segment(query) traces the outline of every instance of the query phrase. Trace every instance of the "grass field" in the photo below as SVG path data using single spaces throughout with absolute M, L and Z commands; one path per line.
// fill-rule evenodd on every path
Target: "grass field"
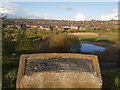
M 119 42 L 118 41 L 118 32 L 91 32 L 93 33 L 89 32 L 84 32 L 86 33 L 70 33 L 68 34 L 72 34 L 78 37 L 80 39 L 78 40 L 85 41 L 91 41 L 98 42 L 96 41 L 102 42 L 115 43 Z
M 71 33 L 69 34 L 73 34 L 77 36 L 80 41 L 96 42 L 105 43 L 107 44 L 101 44 L 104 46 L 104 45 L 108 44 L 109 47 L 109 43 L 111 45 L 116 45 L 113 47 L 109 48 L 103 53 L 97 52 L 93 54 L 95 54 L 99 56 L 99 61 L 104 61 L 108 62 L 117 61 L 118 59 L 117 57 L 116 59 L 118 52 L 117 50 L 118 46 L 117 48 L 118 40 L 118 32 L 87 32 L 83 33 Z M 6 58 L 4 58 L 2 67 L 3 67 L 3 71 L 2 84 L 3 88 L 15 88 L 16 80 L 17 73 L 19 62 L 19 57 L 13 57 L 15 58 L 8 57 Z M 115 79 L 118 74 L 118 72 L 117 71 L 113 71 L 107 72 L 103 70 L 101 70 L 103 81 L 103 87 L 105 88 L 107 87 L 112 88 L 116 88 L 115 81 Z M 29 38 L 31 38 L 35 40 L 35 39 L 39 39 L 37 37 L 39 36 L 29 36 Z

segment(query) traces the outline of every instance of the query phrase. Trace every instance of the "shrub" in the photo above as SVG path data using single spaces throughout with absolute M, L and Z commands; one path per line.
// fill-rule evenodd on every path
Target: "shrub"
M 19 51 L 27 51 L 31 49 L 31 47 L 32 41 L 28 38 L 27 37 L 25 34 L 26 32 L 23 30 L 21 30 L 21 32 L 20 30 L 16 36 L 16 50 Z
M 77 39 L 78 38 L 72 35 L 70 35 L 63 33 L 59 33 L 61 34 L 51 34 L 49 38 L 49 43 L 50 51 L 53 52 L 69 52 L 71 48 L 78 48 L 79 46 L 79 40 Z
M 118 88 L 120 88 L 120 73 L 116 76 L 115 81 L 115 86 Z
M 1 77 L 3 78 L 2 83 L 2 87 L 5 88 L 15 88 L 16 79 L 17 75 L 17 69 L 15 69 L 7 71 L 7 73 L 3 75 L 5 76 Z
M 45 34 L 45 32 L 46 31 L 42 30 L 38 32 L 38 36 L 42 38 Z
M 14 34 L 13 30 L 8 30 L 3 28 L 2 31 L 2 55 L 7 56 L 13 55 L 11 54 L 15 52 L 15 45 L 16 45 L 14 41 L 13 42 L 14 38 Z

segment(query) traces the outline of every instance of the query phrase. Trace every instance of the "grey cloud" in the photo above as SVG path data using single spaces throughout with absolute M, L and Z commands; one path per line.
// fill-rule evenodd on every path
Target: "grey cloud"
M 63 10 L 67 11 L 71 11 L 76 10 L 74 8 L 70 7 L 64 7 Z

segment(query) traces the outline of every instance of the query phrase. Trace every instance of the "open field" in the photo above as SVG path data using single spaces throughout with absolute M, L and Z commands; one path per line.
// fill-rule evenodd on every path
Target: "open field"
M 70 33 L 68 34 L 72 34 L 78 37 L 80 41 L 87 41 L 100 42 L 114 43 L 118 43 L 118 32 L 96 32 L 88 33 L 90 32 L 87 32 L 83 33 Z
M 78 39 L 78 42 L 83 43 L 86 42 L 86 43 L 92 43 L 93 44 L 99 45 L 104 47 L 107 48 L 106 51 L 101 53 L 100 52 L 95 52 L 95 53 L 88 53 L 89 54 L 97 55 L 98 56 L 98 59 L 101 64 L 101 62 L 115 62 L 115 63 L 118 62 L 118 59 L 117 56 L 118 56 L 118 47 L 117 47 L 117 44 L 118 44 L 118 32 L 103 32 L 101 31 L 101 32 L 92 32 L 91 34 L 90 32 L 84 32 L 84 33 L 69 33 L 69 34 L 74 34 L 75 36 L 77 36 Z M 16 76 L 17 76 L 18 65 L 19 65 L 19 55 L 25 53 L 25 52 L 28 53 L 27 50 L 34 49 L 35 48 L 35 51 L 37 51 L 38 50 L 39 53 L 42 53 L 42 51 L 40 51 L 41 49 L 38 48 L 42 48 L 44 52 L 43 46 L 45 48 L 45 51 L 47 48 L 48 39 L 44 38 L 51 33 L 49 32 L 47 34 L 44 34 L 44 32 L 43 33 L 41 33 L 41 35 L 35 35 L 35 34 L 31 34 L 27 36 L 27 39 L 29 37 L 32 40 L 32 44 L 36 42 L 36 44 L 34 44 L 34 47 L 31 48 L 32 47 L 28 48 L 29 46 L 26 46 L 27 47 L 21 48 L 21 41 L 19 41 L 18 45 L 20 45 L 18 49 L 20 48 L 20 49 L 23 49 L 24 51 L 21 50 L 17 50 L 16 53 L 15 53 L 16 55 L 8 56 L 6 55 L 6 57 L 3 58 L 3 88 L 15 88 L 15 83 L 16 83 Z M 115 85 L 115 79 L 118 74 L 118 72 L 113 70 L 111 71 L 110 69 L 108 73 L 108 70 L 106 70 L 106 68 L 101 68 L 101 73 L 102 73 L 103 80 L 104 82 L 103 82 L 103 87 L 107 88 L 106 87 L 112 87 L 112 88 L 115 88 L 117 86 Z M 53 38 L 51 40 L 55 42 L 57 41 L 57 43 L 60 42 L 61 35 L 58 37 L 57 38 Z M 23 41 L 22 42 L 23 44 L 26 44 L 26 41 L 29 42 L 30 41 L 25 38 L 25 39 L 21 38 L 20 39 L 23 39 Z M 68 40 L 66 40 L 66 37 L 61 39 L 61 42 L 64 41 L 64 38 L 66 41 L 65 42 L 68 43 Z M 71 40 L 69 41 L 69 43 L 71 43 L 71 40 L 75 41 L 74 40 L 70 38 Z M 84 54 L 82 52 L 76 52 L 81 54 Z M 21 53 L 18 55 L 18 51 Z M 24 42 L 24 40 L 26 39 L 26 41 Z M 10 51 L 11 51 L 11 48 L 10 48 Z M 38 33 L 40 33 L 39 31 Z M 53 35 L 51 35 L 53 37 Z M 35 45 L 37 46 L 35 47 Z M 60 50 L 62 49 L 60 48 Z M 64 51 L 65 49 L 63 49 Z M 61 32 L 58 32 L 61 33 Z M 24 35 L 22 36 L 23 37 Z M 28 45 L 28 42 L 27 45 Z M 34 52 L 31 52 L 34 53 Z M 12 44 L 10 43 L 12 45 Z

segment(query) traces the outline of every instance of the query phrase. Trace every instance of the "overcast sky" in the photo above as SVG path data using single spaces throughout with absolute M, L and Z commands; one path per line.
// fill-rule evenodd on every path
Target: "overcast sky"
M 118 2 L 0 2 L 0 13 L 4 13 L 9 14 L 15 16 L 27 18 L 38 18 L 51 19 L 68 20 L 74 20 L 78 21 L 81 20 L 81 21 L 94 19 L 101 20 L 105 20 L 118 19 Z

